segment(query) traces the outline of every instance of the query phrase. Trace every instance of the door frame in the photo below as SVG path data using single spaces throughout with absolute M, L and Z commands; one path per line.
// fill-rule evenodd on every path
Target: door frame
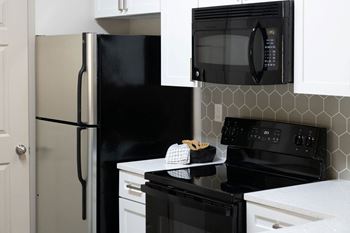
M 28 86 L 29 90 L 28 94 L 29 116 L 29 173 L 29 181 L 30 207 L 30 233 L 36 233 L 36 164 L 36 140 L 35 119 L 36 115 L 35 98 L 36 94 L 35 93 L 35 0 L 28 0 L 28 64 L 28 80 L 29 78 Z

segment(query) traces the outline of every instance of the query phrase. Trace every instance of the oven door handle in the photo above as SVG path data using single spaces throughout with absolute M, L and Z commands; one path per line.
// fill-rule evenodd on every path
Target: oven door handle
M 267 37 L 262 28 L 260 24 L 261 23 L 257 23 L 255 27 L 253 28 L 251 33 L 250 35 L 249 42 L 248 57 L 250 72 L 255 83 L 258 84 L 260 83 L 264 72 L 265 63 L 265 59 L 263 57 L 263 70 L 259 72 L 256 71 L 256 69 L 254 61 L 254 44 L 256 36 L 257 31 L 259 30 L 262 32 L 265 46 Z
M 181 205 L 190 206 L 197 208 L 203 209 L 209 212 L 215 213 L 222 216 L 228 217 L 232 217 L 237 215 L 236 210 L 235 212 L 234 204 L 230 204 L 214 200 L 198 195 L 175 189 L 171 189 L 160 186 L 156 187 L 152 184 L 146 183 L 146 185 L 142 185 L 141 189 L 148 195 L 167 200 L 173 203 L 176 203 Z

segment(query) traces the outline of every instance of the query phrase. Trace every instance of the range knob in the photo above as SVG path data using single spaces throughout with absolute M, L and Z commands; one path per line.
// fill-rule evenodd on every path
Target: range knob
M 303 139 L 302 135 L 296 135 L 295 138 L 295 145 L 299 146 L 303 144 Z
M 313 143 L 313 138 L 310 136 L 308 136 L 305 140 L 305 146 L 307 147 L 311 147 Z

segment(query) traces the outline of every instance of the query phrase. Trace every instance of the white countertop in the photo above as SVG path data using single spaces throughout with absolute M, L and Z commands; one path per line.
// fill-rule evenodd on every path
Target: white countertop
M 332 232 L 341 233 L 350 233 L 350 181 L 340 180 L 334 180 L 330 181 L 327 181 L 276 189 L 245 194 L 245 200 L 256 203 L 290 211 L 304 215 L 322 219 L 318 221 L 313 222 L 297 226 L 290 227 L 278 230 L 277 232 L 284 233 L 328 233 Z M 276 230 L 272 231 L 267 231 L 276 233 Z
M 207 163 L 195 163 L 187 165 L 175 164 L 166 164 L 165 159 L 166 158 L 162 158 L 160 159 L 156 159 L 137 161 L 131 162 L 119 163 L 117 164 L 117 168 L 121 170 L 127 171 L 141 175 L 144 175 L 144 173 L 153 171 L 168 170 L 185 168 L 192 167 L 207 165 L 217 164 L 221 164 L 225 162 L 225 160 L 223 159 L 215 158 L 213 162 Z

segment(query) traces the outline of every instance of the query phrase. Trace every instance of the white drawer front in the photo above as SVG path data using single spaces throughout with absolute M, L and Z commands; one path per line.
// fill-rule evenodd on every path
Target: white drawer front
M 123 199 L 124 198 L 119 198 L 119 225 L 120 233 L 146 233 L 145 205 L 135 202 Z
M 119 171 L 119 196 L 134 201 L 145 204 L 145 195 L 146 194 L 141 191 L 141 185 L 145 184 L 146 180 L 140 175 L 123 171 Z
M 247 203 L 247 233 L 253 233 L 260 232 L 292 226 L 299 225 L 310 222 L 319 220 L 319 219 L 283 210 L 261 205 L 253 203 Z

